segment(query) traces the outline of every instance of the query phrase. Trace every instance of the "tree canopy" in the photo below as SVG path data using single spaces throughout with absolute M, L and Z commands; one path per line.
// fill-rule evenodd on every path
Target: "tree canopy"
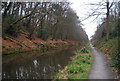
M 2 7 L 1 11 L 3 16 L 2 15 L 3 23 L 3 27 L 2 29 L 3 33 L 3 37 L 7 34 L 17 37 L 18 35 L 24 31 L 27 32 L 29 32 L 29 34 L 28 38 L 31 39 L 35 36 L 36 36 L 44 40 L 51 39 L 71 40 L 78 41 L 83 41 L 87 42 L 88 40 L 88 38 L 84 30 L 82 29 L 80 21 L 78 18 L 78 17 L 74 11 L 70 8 L 70 3 L 68 2 L 2 2 Z

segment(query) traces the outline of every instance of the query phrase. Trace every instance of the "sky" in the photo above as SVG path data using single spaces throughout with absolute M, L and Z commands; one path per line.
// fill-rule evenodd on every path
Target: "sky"
M 95 32 L 97 28 L 97 25 L 100 24 L 100 18 L 106 17 L 105 16 L 105 15 L 98 16 L 100 17 L 96 20 L 95 21 L 96 17 L 91 17 L 85 20 L 84 20 L 87 16 L 88 18 L 89 13 L 90 13 L 94 12 L 90 9 L 94 9 L 98 7 L 99 6 L 94 5 L 90 5 L 88 4 L 94 3 L 98 3 L 103 1 L 105 0 L 67 0 L 70 1 L 72 3 L 71 6 L 73 9 L 73 11 L 74 9 L 77 14 L 78 17 L 79 15 L 79 18 L 82 22 L 83 26 L 81 27 L 84 28 L 89 38 L 90 39 L 92 35 L 94 35 Z M 106 12 L 106 10 L 102 10 L 101 12 Z

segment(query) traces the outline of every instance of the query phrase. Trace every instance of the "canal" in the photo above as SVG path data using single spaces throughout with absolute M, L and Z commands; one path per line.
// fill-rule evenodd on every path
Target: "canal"
M 52 79 L 55 74 L 56 73 L 61 69 L 62 69 L 68 64 L 71 59 L 70 58 L 74 55 L 74 51 L 77 49 L 74 47 L 71 47 L 67 48 L 54 50 L 50 50 L 46 52 L 42 53 L 38 51 L 34 51 L 25 53 L 9 55 L 4 55 L 2 58 L 2 78 L 5 79 Z

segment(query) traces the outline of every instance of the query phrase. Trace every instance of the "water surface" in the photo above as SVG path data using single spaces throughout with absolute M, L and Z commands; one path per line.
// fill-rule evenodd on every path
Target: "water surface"
M 65 49 L 61 49 L 53 50 L 46 52 L 41 55 L 42 53 L 40 52 L 29 52 L 20 54 L 16 54 L 12 55 L 3 56 L 2 74 L 2 78 L 5 79 L 48 79 L 53 78 L 54 74 L 64 67 L 66 65 L 67 65 L 70 60 L 70 56 L 71 58 L 74 54 L 75 48 L 69 48 Z

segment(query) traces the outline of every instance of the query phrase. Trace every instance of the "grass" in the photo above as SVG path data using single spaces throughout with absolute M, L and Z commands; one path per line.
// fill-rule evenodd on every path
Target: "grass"
M 24 53 L 24 52 L 30 52 L 30 51 L 41 51 L 42 52 L 42 51 L 49 50 L 53 48 L 64 48 L 70 45 L 64 44 L 64 45 L 62 45 L 61 47 L 59 45 L 55 45 L 55 44 L 51 45 L 49 43 L 46 42 L 42 42 L 38 44 L 41 45 L 41 47 L 38 47 L 38 48 L 22 49 L 22 48 L 12 48 L 6 51 L 2 52 L 3 55 L 16 54 L 16 53 Z M 28 41 L 28 43 L 31 43 L 32 44 L 32 42 L 31 41 Z M 3 45 L 3 48 L 6 47 Z M 43 44 L 41 45 L 41 44 Z M 43 45 L 43 47 L 42 46 Z
M 70 80 L 77 79 L 87 79 L 89 73 L 90 67 L 91 69 L 92 62 L 93 56 L 92 58 L 91 52 L 87 53 L 85 53 L 77 52 L 75 56 L 73 57 L 71 63 L 70 61 L 68 65 L 63 68 L 65 69 L 60 70 L 55 76 L 55 80 L 57 80 L 57 81 L 61 79 L 66 79 Z
M 80 52 L 85 53 L 89 53 L 90 48 L 90 44 L 88 43 L 87 45 L 80 50 Z
M 33 51 L 41 51 L 41 52 L 49 50 L 53 48 L 58 48 L 58 46 L 55 47 L 51 46 L 53 47 L 45 48 L 47 47 L 37 48 L 25 49 L 18 48 L 14 49 L 11 49 L 1 53 L 4 55 L 9 55 L 13 54 L 22 53 Z M 68 46 L 67 44 L 66 46 L 62 46 L 62 48 L 64 48 Z M 60 48 L 60 47 L 59 46 L 59 48 Z
M 114 37 L 116 38 L 109 39 L 108 41 L 102 40 L 98 43 L 99 42 L 95 42 L 94 45 L 103 52 L 107 55 L 111 57 L 112 59 L 112 61 L 111 66 L 115 68 L 116 68 L 120 75 L 120 66 L 119 61 L 120 63 L 119 55 L 120 57 L 119 52 L 118 44 L 119 46 L 118 41 L 118 37 Z
M 2 52 L 3 55 L 8 55 L 12 54 L 23 53 L 33 51 L 40 51 L 44 49 L 38 48 L 34 48 L 28 49 L 30 50 L 16 48 L 17 49 L 12 49 L 5 52 Z
M 118 51 L 118 38 L 114 38 L 112 39 L 111 39 L 107 41 L 102 40 L 102 41 L 97 44 L 96 47 L 102 51 L 106 54 L 110 55 L 112 57 L 116 56 L 115 55 Z
M 8 51 L 2 53 L 3 55 L 7 55 L 15 53 L 19 53 L 26 52 L 26 50 L 22 49 L 12 49 Z

